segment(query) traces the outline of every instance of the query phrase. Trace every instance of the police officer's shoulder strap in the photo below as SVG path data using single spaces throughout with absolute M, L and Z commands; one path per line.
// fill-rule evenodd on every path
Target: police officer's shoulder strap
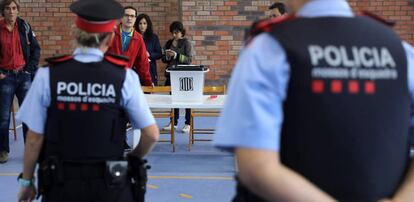
M 45 61 L 49 64 L 55 64 L 64 62 L 72 59 L 74 57 L 71 55 L 58 55 L 48 58 L 46 58 Z
M 359 16 L 363 16 L 368 17 L 374 20 L 386 25 L 390 27 L 394 27 L 396 24 L 396 22 L 394 21 L 385 19 L 371 12 L 367 11 L 362 11 L 359 15 Z
M 249 42 L 255 37 L 260 34 L 265 32 L 269 32 L 274 25 L 281 24 L 285 22 L 293 20 L 297 18 L 297 16 L 293 15 L 286 15 L 276 18 L 267 19 L 258 21 L 253 24 L 251 30 L 250 28 L 250 32 L 248 42 Z
M 124 56 L 111 53 L 106 53 L 104 57 L 106 61 L 107 61 L 118 66 L 125 68 L 127 67 L 129 62 L 129 58 Z

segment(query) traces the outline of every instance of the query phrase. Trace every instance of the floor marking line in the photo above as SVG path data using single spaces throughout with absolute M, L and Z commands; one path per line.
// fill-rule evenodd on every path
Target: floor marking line
M 185 198 L 190 199 L 194 198 L 190 195 L 186 194 L 179 194 L 179 196 Z
M 0 176 L 17 176 L 20 174 L 18 173 L 0 173 Z
M 147 187 L 151 189 L 157 189 L 160 187 L 153 185 L 147 184 Z

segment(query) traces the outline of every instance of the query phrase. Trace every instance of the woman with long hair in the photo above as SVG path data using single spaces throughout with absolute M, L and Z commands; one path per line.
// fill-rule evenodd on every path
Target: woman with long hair
M 157 69 L 157 65 L 156 60 L 161 59 L 162 55 L 162 53 L 159 39 L 157 35 L 153 33 L 153 27 L 152 22 L 150 18 L 147 14 L 141 14 L 136 17 L 138 18 L 137 19 L 135 25 L 135 29 L 143 36 L 147 51 L 148 58 L 150 59 L 150 70 L 152 81 L 155 85 L 157 85 L 158 79 Z

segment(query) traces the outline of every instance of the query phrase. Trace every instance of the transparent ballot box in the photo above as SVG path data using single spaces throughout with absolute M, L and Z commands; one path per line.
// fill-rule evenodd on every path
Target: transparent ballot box
M 203 92 L 205 77 L 205 73 L 209 71 L 209 69 L 202 65 L 178 65 L 167 68 L 167 72 L 171 73 L 170 74 L 172 95 L 172 102 L 203 102 Z

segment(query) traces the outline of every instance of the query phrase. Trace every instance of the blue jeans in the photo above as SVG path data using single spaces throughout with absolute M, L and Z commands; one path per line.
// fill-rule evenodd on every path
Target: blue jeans
M 31 74 L 23 72 L 17 73 L 5 73 L 6 77 L 0 80 L 0 151 L 5 151 L 10 152 L 9 145 L 9 135 L 10 117 L 11 109 L 13 101 L 14 96 L 16 95 L 19 105 L 21 105 L 31 85 Z M 27 128 L 24 124 L 23 129 L 24 141 L 26 137 Z

